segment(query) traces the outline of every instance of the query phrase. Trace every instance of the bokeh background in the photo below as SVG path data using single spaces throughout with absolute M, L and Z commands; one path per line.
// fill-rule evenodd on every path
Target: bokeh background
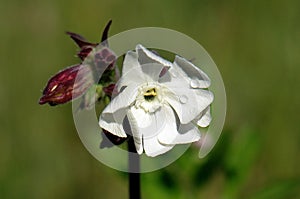
M 300 198 L 300 133 L 299 128 L 300 94 L 299 90 L 300 82 L 300 25 L 300 2 L 296 0 L 250 1 L 230 0 L 226 1 L 206 0 L 202 1 L 196 0 L 182 1 L 172 0 L 130 1 L 112 0 L 108 1 L 96 0 L 79 1 L 75 0 L 0 0 L 0 167 L 0 199 L 48 199 L 127 198 L 128 175 L 106 167 L 91 156 L 83 146 L 76 132 L 73 122 L 71 104 L 54 107 L 38 105 L 38 100 L 49 77 L 66 66 L 79 62 L 75 55 L 77 48 L 64 33 L 67 30 L 80 33 L 92 41 L 99 41 L 102 30 L 109 19 L 113 20 L 110 36 L 131 28 L 150 26 L 170 28 L 186 34 L 198 41 L 210 54 L 218 66 L 223 78 L 227 92 L 228 108 L 224 130 L 216 146 L 210 154 L 203 159 L 197 159 L 198 148 L 191 148 L 178 160 L 164 169 L 142 175 L 142 195 L 144 199 L 161 198 L 188 199 L 199 198 L 219 198 L 232 199 L 239 198 L 262 199 Z

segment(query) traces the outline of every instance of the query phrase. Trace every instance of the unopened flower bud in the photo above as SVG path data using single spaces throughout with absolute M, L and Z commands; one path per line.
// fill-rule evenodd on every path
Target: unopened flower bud
M 52 105 L 62 104 L 70 101 L 80 96 L 94 83 L 92 71 L 90 67 L 86 65 L 76 65 L 65 69 L 52 77 L 48 82 L 43 92 L 43 96 L 39 99 L 39 104 L 43 104 L 48 103 Z
M 66 32 L 75 42 L 80 48 L 80 50 L 77 54 L 80 59 L 83 60 L 84 60 L 93 49 L 94 48 L 99 44 L 95 43 L 92 43 L 88 42 L 85 38 L 78 34 L 71 32 Z

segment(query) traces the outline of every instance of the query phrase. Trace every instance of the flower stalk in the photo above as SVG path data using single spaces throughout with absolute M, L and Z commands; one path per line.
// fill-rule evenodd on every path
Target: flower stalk
M 129 199 L 141 199 L 140 179 L 140 159 L 139 155 L 136 150 L 133 137 L 130 137 L 128 140 L 128 160 L 129 180 Z

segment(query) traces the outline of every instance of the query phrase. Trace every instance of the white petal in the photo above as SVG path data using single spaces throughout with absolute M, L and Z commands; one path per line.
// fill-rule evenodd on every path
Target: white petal
M 138 61 L 138 55 L 137 53 L 132 51 L 128 51 L 125 56 L 123 64 L 122 71 L 123 74 L 128 72 L 132 69 L 140 66 L 139 62 Z
M 143 137 L 144 138 L 153 137 L 157 136 L 157 135 L 166 123 L 166 116 L 164 112 L 160 110 L 158 110 L 153 113 L 146 112 L 142 109 L 140 108 L 136 108 L 134 105 L 130 110 L 135 120 L 138 133 L 139 135 L 140 133 Z
M 157 135 L 164 131 L 168 131 L 172 130 L 176 131 L 176 123 L 175 118 L 172 123 L 170 119 L 169 120 L 169 116 L 164 107 L 162 107 L 154 113 L 147 113 L 142 109 L 138 109 L 134 107 L 131 107 L 130 112 L 131 114 L 128 118 L 132 125 L 132 130 L 135 140 L 136 146 L 140 147 L 140 142 L 141 137 L 143 141 L 142 141 L 146 155 L 151 156 L 155 156 L 166 152 L 170 150 L 174 145 L 167 145 L 161 144 L 158 140 Z M 174 118 L 174 114 L 170 116 Z
M 138 54 L 138 58 L 139 62 L 142 67 L 143 72 L 149 76 L 153 81 L 157 81 L 159 77 L 163 76 L 168 69 L 174 65 L 170 62 L 155 54 L 151 51 L 139 44 L 139 45 L 136 46 L 136 51 Z
M 136 50 L 138 54 L 138 59 L 141 65 L 143 64 L 156 63 L 160 64 L 167 67 L 172 67 L 172 63 L 155 54 L 141 45 L 139 43 L 136 47 Z
M 174 63 L 174 67 L 180 70 L 180 71 L 182 70 L 190 79 L 190 86 L 193 88 L 208 88 L 210 85 L 210 80 L 208 76 L 201 70 L 196 66 L 187 60 L 177 55 L 175 57 Z
M 150 114 L 149 113 L 145 113 L 145 111 L 144 110 L 139 108 L 140 109 L 138 109 L 134 107 L 131 108 L 133 115 L 134 113 L 134 117 L 137 118 L 137 123 L 139 128 L 145 128 L 151 125 L 152 123 L 152 118 Z
M 133 138 L 134 136 L 135 145 L 138 153 L 140 154 L 144 151 L 143 150 L 142 144 L 145 144 L 145 139 L 150 141 L 153 137 L 157 138 L 156 137 L 159 132 L 164 120 L 161 120 L 161 117 L 163 117 L 163 115 L 161 115 L 159 111 L 157 111 L 153 114 L 147 113 L 142 109 L 132 106 L 129 111 L 127 115 L 128 115 L 128 119 L 131 127 Z M 156 118 L 158 118 L 159 116 L 160 120 Z
M 159 142 L 160 142 L 167 145 L 182 144 L 191 143 L 199 140 L 200 138 L 200 133 L 198 129 L 195 125 L 191 123 L 185 124 L 180 124 L 178 131 L 177 129 L 176 122 L 176 118 L 172 109 L 170 107 L 166 109 L 168 120 L 168 125 L 159 133 L 158 138 Z M 181 123 L 178 120 L 177 123 Z
M 121 137 L 127 137 L 127 136 L 122 126 L 124 118 L 125 118 L 127 112 L 126 108 L 135 100 L 137 93 L 137 88 L 133 86 L 128 86 L 120 93 L 106 106 L 101 115 L 99 121 L 99 125 L 106 130 L 115 135 Z
M 141 65 L 141 68 L 144 74 L 144 80 L 148 82 L 157 82 L 160 77 L 160 75 L 164 69 L 164 66 L 160 64 L 152 63 L 147 63 L 149 64 L 145 64 Z
M 198 141 L 201 137 L 201 135 L 199 130 L 193 123 L 190 123 L 186 124 L 181 124 L 178 131 L 179 131 L 179 134 L 173 142 L 172 144 L 179 144 L 190 143 Z
M 132 51 L 128 51 L 126 54 L 123 65 L 122 72 L 122 76 L 117 85 L 118 89 L 118 91 L 120 91 L 122 87 L 126 86 L 133 85 L 137 87 L 140 84 L 144 82 L 144 75 L 140 65 L 138 61 L 137 53 L 136 53 Z
M 164 121 L 163 128 L 162 127 L 158 135 L 158 140 L 163 144 L 172 144 L 172 141 L 175 140 L 178 134 L 175 114 L 171 107 L 167 105 L 165 106 L 163 106 L 161 111 L 165 113 L 164 114 L 164 115 L 160 116 L 165 118 L 157 118 Z
M 201 115 L 200 119 L 197 121 L 197 125 L 199 125 L 201 127 L 207 127 L 210 123 L 212 119 L 210 110 L 210 106 L 206 108 Z
M 100 127 L 108 131 L 114 135 L 121 137 L 127 137 L 122 125 L 123 123 L 123 121 L 126 115 L 126 110 L 124 109 L 119 109 L 119 110 L 113 113 L 102 113 L 100 117 L 99 122 Z
M 158 135 L 158 138 L 159 142 L 165 145 L 175 144 L 174 143 L 174 141 L 179 134 L 178 129 L 177 131 L 176 117 L 174 112 L 171 107 L 167 106 L 166 105 L 163 109 L 163 110 L 165 113 L 165 120 L 164 129 L 163 127 Z
M 134 107 L 131 107 L 127 114 L 129 125 L 130 123 L 131 132 L 134 139 L 134 141 L 137 153 L 140 154 L 142 154 L 143 150 L 142 135 L 139 130 L 138 124 L 135 116 Z
M 190 89 L 188 85 L 187 80 L 183 78 L 179 73 L 177 77 L 171 77 L 171 80 L 168 82 L 162 83 L 171 91 L 166 94 L 165 98 L 169 104 L 173 107 L 177 114 L 182 124 L 186 124 L 190 122 L 196 118 L 204 109 L 212 103 L 213 99 L 213 95 L 210 91 L 201 89 Z
M 114 98 L 112 100 L 106 107 L 103 111 L 102 113 L 113 113 L 120 109 L 128 107 L 131 103 L 133 103 L 136 98 L 138 90 L 139 89 L 135 86 L 137 85 L 130 85 L 126 87 Z
M 175 117 L 173 110 L 168 106 L 162 106 L 160 110 L 157 111 L 153 114 L 151 114 L 152 120 L 151 118 L 152 123 L 148 127 L 141 129 L 143 136 L 143 142 L 144 148 L 146 155 L 153 157 L 161 154 L 165 153 L 173 148 L 173 144 L 168 145 L 160 143 L 158 137 L 161 133 L 166 134 L 168 133 L 173 134 L 177 134 L 176 120 Z
M 175 146 L 173 145 L 164 145 L 159 142 L 156 136 L 151 138 L 146 138 L 143 139 L 144 149 L 147 156 L 154 157 L 161 154 L 165 153 L 172 149 Z

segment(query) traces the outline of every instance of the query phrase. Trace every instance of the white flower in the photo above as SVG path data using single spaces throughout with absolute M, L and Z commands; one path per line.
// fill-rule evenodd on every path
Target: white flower
M 144 150 L 147 155 L 153 157 L 164 153 L 172 149 L 174 145 L 179 144 L 191 143 L 200 140 L 200 132 L 197 126 L 204 127 L 208 126 L 211 120 L 210 109 L 210 105 L 213 100 L 213 94 L 206 89 L 210 84 L 210 80 L 204 72 L 182 57 L 176 56 L 174 62 L 172 63 L 156 55 L 142 46 L 137 44 L 136 51 L 128 51 L 123 64 L 122 76 L 117 86 L 118 94 L 102 112 L 99 123 L 102 128 L 119 137 L 127 137 L 126 133 L 133 135 L 137 153 L 142 154 Z

